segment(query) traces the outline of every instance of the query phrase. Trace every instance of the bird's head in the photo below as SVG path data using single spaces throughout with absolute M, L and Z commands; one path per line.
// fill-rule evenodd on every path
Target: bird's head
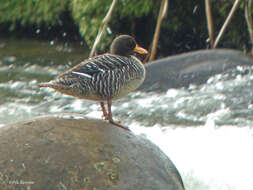
M 142 54 L 143 55 L 148 54 L 148 51 L 145 49 L 139 46 L 136 42 L 134 38 L 128 35 L 121 35 L 117 37 L 116 37 L 113 41 L 111 45 L 110 51 L 113 55 L 114 54 L 122 56 L 127 56 L 134 55 L 134 53 Z

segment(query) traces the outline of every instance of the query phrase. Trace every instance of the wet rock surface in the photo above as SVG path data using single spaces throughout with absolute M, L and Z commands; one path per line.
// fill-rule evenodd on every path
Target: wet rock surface
M 188 87 L 191 84 L 195 84 L 197 85 L 205 83 L 209 77 L 219 73 L 223 73 L 229 70 L 241 65 L 252 66 L 251 60 L 241 52 L 239 51 L 227 49 L 216 49 L 214 50 L 203 50 L 190 52 L 164 58 L 160 59 L 147 63 L 146 67 L 147 73 L 144 83 L 140 86 L 139 90 L 146 91 L 165 91 L 170 88 Z
M 33 189 L 50 190 L 61 190 L 65 189 L 86 190 L 114 189 L 127 190 L 145 189 L 152 190 L 162 189 L 171 190 L 184 190 L 181 178 L 177 170 L 173 164 L 165 154 L 156 146 L 146 139 L 116 127 L 106 122 L 99 120 L 75 119 L 55 117 L 44 117 L 9 125 L 0 128 L 0 189 L 9 190 Z

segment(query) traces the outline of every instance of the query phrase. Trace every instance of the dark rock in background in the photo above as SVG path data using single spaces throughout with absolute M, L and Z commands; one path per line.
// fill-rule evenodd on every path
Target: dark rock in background
M 234 68 L 240 65 L 246 65 L 251 66 L 252 64 L 251 60 L 247 57 L 240 51 L 224 49 L 216 49 L 214 50 L 203 50 L 191 52 L 160 59 L 147 63 L 146 67 L 147 73 L 144 83 L 140 86 L 139 90 L 148 91 L 152 91 L 156 90 L 161 91 L 165 91 L 170 88 L 188 87 L 191 84 L 202 84 L 206 82 L 208 78 L 216 74 L 222 73 L 229 70 Z

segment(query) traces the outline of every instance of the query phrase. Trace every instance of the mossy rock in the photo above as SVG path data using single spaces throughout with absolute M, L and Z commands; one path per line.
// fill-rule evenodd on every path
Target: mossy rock
M 169 190 L 184 190 L 181 178 L 176 168 L 166 155 L 157 147 L 145 138 L 135 135 L 131 132 L 126 131 L 101 120 L 75 119 L 71 119 L 56 117 L 50 117 L 38 118 L 30 121 L 11 124 L 0 128 L 0 189 L 9 190 L 25 190 L 29 189 L 42 190 L 103 190 L 117 189 L 124 190 L 137 190 L 135 189 L 150 190 L 164 189 Z

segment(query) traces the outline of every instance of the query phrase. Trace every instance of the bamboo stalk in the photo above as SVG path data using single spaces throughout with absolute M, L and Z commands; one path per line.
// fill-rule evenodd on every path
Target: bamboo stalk
M 234 14 L 239 5 L 240 1 L 241 0 L 235 0 L 235 3 L 233 5 L 232 9 L 231 9 L 229 14 L 222 27 L 216 39 L 214 44 L 214 48 L 216 48 L 221 38 L 224 33 L 226 28 L 230 22 L 232 18 L 232 17 Z
M 162 21 L 167 11 L 168 4 L 168 0 L 162 0 L 160 7 L 159 14 L 156 27 L 154 36 L 152 44 L 151 55 L 149 59 L 149 61 L 155 60 L 154 59 L 156 54 L 157 44 L 157 43 L 159 39 L 160 29 Z
M 211 7 L 210 0 L 205 0 L 205 9 L 206 13 L 207 25 L 208 29 L 209 37 L 211 48 L 215 47 L 214 46 L 213 30 L 213 24 L 211 11 Z
M 252 9 L 252 0 L 244 0 L 246 1 L 245 4 L 245 16 L 248 28 L 250 38 L 251 46 L 251 56 L 253 56 L 253 22 L 251 13 Z
M 96 38 L 91 51 L 89 57 L 90 57 L 94 56 L 96 48 L 101 39 L 103 32 L 104 32 L 107 25 L 111 17 L 111 15 L 116 3 L 117 3 L 118 0 L 113 0 L 111 4 L 110 8 L 103 20 L 100 26 L 99 31 Z

